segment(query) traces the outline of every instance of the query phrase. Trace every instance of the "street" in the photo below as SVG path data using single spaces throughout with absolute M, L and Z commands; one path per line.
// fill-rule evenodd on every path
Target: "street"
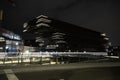
M 21 80 L 120 80 L 119 71 L 120 71 L 120 67 L 111 67 L 107 68 L 95 68 L 83 69 L 79 69 L 59 70 L 48 71 L 44 71 L 28 72 L 20 73 L 16 73 L 16 76 Z
M 7 80 L 6 74 L 0 74 L 0 80 Z M 4 71 L 2 70 L 0 70 L 0 73 L 4 73 Z
M 0 80 L 120 80 L 120 75 L 119 77 L 120 69 L 120 63 L 81 63 L 77 64 L 70 64 L 54 65 L 38 65 L 34 64 L 30 65 L 12 65 L 0 66 Z

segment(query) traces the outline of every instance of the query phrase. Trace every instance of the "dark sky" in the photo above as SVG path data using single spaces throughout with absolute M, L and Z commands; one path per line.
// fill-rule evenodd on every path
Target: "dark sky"
M 4 27 L 18 33 L 22 33 L 22 27 L 23 23 L 32 19 L 42 14 L 45 15 L 49 16 L 55 19 L 61 20 L 67 22 L 80 26 L 81 26 L 94 30 L 101 32 L 105 32 L 110 38 L 110 42 L 111 41 L 113 45 L 120 45 L 120 8 L 120 4 L 119 0 L 15 0 L 16 2 L 16 7 L 12 7 L 9 2 L 6 1 L 8 0 L 0 0 L 0 5 L 3 9 L 4 13 L 4 23 L 2 24 L 6 25 Z

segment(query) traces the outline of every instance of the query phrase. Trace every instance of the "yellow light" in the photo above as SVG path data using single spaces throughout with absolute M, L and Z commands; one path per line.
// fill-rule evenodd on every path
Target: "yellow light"
M 26 50 L 25 53 L 29 53 L 29 50 Z

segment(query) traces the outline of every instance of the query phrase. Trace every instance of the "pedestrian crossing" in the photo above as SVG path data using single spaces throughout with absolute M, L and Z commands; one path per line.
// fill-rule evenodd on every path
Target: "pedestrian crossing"
M 9 80 L 19 80 L 12 70 L 10 69 L 4 69 L 4 71 L 8 79 Z

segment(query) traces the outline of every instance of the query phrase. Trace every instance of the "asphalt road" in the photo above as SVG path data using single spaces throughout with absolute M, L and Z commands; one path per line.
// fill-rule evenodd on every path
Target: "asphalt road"
M 20 73 L 16 73 L 16 75 L 19 79 L 20 80 L 120 80 L 120 67 L 106 67 L 104 68 L 96 68 L 80 69 L 76 69 L 62 70 L 58 70 L 44 71 L 28 72 Z
M 6 74 L 0 74 L 0 80 L 7 80 L 7 78 Z M 4 73 L 3 69 L 1 72 L 2 73 Z
M 57 65 L 51 65 L 41 66 L 37 65 L 21 66 L 16 65 L 12 66 L 2 66 L 0 70 L 0 80 L 120 80 L 120 67 L 119 63 L 83 63 L 81 64 L 73 64 Z

